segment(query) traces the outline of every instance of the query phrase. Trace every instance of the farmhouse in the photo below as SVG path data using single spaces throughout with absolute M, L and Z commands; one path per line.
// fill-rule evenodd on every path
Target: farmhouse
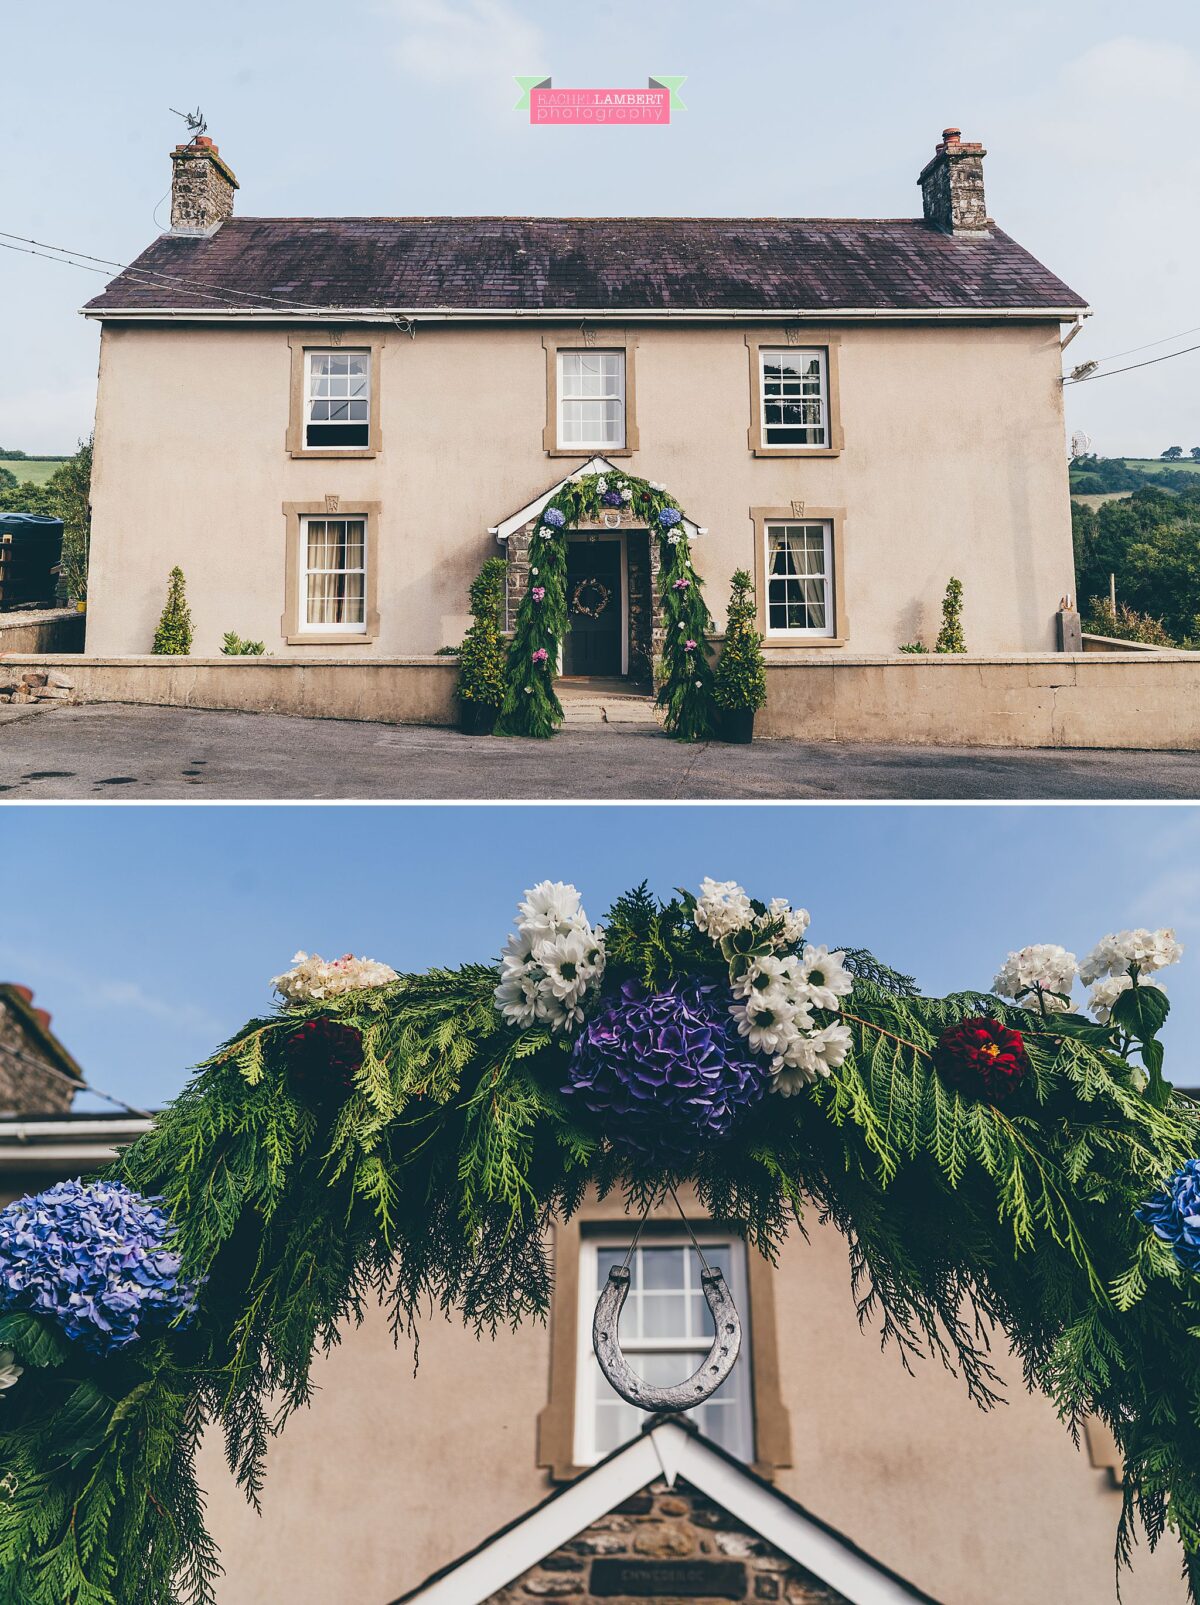
M 525 583 L 529 522 L 565 477 L 597 462 L 667 486 L 693 519 L 696 561 L 720 627 L 730 573 L 741 566 L 755 575 L 760 623 L 772 655 L 815 659 L 889 653 L 921 636 L 931 645 L 948 578 L 963 582 L 969 650 L 989 654 L 1053 653 L 1059 604 L 1074 588 L 1060 380 L 1062 328 L 1087 312 L 1083 300 L 991 221 L 984 202 L 983 149 L 949 128 L 921 172 L 922 216 L 887 219 L 446 217 L 260 218 L 235 216 L 236 176 L 205 136 L 174 149 L 171 227 L 84 309 L 102 324 L 87 651 L 100 658 L 148 653 L 172 566 L 185 571 L 198 655 L 215 654 L 226 630 L 263 641 L 276 658 L 366 660 L 429 655 L 462 639 L 468 583 L 488 555 L 507 554 L 514 596 Z M 564 674 L 647 678 L 655 651 L 654 549 L 635 519 L 618 515 L 573 537 L 567 577 L 573 624 L 564 646 Z

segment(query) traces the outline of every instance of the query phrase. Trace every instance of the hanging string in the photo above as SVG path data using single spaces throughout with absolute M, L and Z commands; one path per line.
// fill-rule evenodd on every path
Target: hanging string
M 672 1198 L 699 1258 L 704 1273 L 712 1275 L 711 1268 L 705 1258 L 703 1250 L 683 1209 L 672 1184 L 669 1189 Z
M 650 1211 L 652 1201 L 647 1201 L 635 1232 L 627 1250 L 625 1257 L 622 1263 L 622 1270 L 628 1270 L 632 1256 L 636 1248 Z

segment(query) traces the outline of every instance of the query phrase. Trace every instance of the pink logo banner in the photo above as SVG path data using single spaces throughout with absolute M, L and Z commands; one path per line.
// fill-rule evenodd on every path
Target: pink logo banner
M 539 125 L 554 124 L 670 124 L 670 92 L 665 89 L 570 89 L 538 88 L 530 92 L 530 123 Z
M 665 125 L 670 123 L 672 109 L 686 109 L 678 91 L 685 79 L 681 76 L 658 76 L 649 78 L 647 88 L 555 88 L 549 77 L 528 75 L 516 79 L 522 93 L 516 109 L 528 109 L 530 124 L 537 126 L 594 126 Z

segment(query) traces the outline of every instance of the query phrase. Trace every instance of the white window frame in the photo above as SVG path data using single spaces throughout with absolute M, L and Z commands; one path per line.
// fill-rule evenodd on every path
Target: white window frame
M 370 560 L 369 514 L 352 512 L 300 514 L 298 521 L 299 529 L 297 621 L 297 634 L 360 636 L 367 634 L 369 601 L 368 584 L 368 567 Z M 310 622 L 308 618 L 308 579 L 310 574 L 362 574 L 362 622 L 349 624 Z M 361 523 L 363 534 L 362 544 L 363 560 L 361 569 L 314 570 L 309 567 L 308 537 L 309 527 L 313 522 L 330 523 Z
M 836 636 L 835 587 L 839 580 L 834 571 L 833 520 L 797 518 L 766 520 L 763 527 L 764 622 L 766 639 L 826 638 Z M 771 570 L 771 539 L 773 532 L 791 528 L 808 530 L 820 528 L 823 532 L 823 575 L 826 622 L 824 628 L 806 627 L 773 628 L 771 624 L 771 587 L 773 578 Z
M 779 346 L 759 349 L 759 405 L 761 425 L 761 445 L 764 450 L 793 453 L 814 452 L 827 452 L 830 447 L 829 365 L 827 349 L 815 346 L 806 348 Z M 777 401 L 779 396 L 768 398 L 766 368 L 770 360 L 782 356 L 792 359 L 817 358 L 820 375 L 820 440 L 803 443 L 787 441 L 773 441 L 769 439 L 767 415 L 768 400 Z
M 577 1466 L 591 1466 L 610 1451 L 599 1451 L 596 1441 L 598 1385 L 603 1385 L 592 1345 L 592 1327 L 599 1286 L 598 1265 L 600 1248 L 619 1248 L 614 1263 L 620 1263 L 633 1232 L 621 1222 L 614 1231 L 587 1225 L 580 1238 L 578 1342 L 575 1391 L 573 1463 Z M 717 1247 L 729 1250 L 730 1274 L 727 1285 L 743 1324 L 741 1349 L 734 1373 L 739 1382 L 736 1404 L 731 1404 L 741 1436 L 741 1449 L 734 1451 L 748 1464 L 755 1460 L 754 1382 L 751 1365 L 752 1348 L 745 1244 L 738 1236 L 710 1228 L 695 1228 L 695 1235 L 703 1248 Z M 712 1336 L 683 1341 L 677 1338 L 637 1339 L 621 1333 L 622 1350 L 636 1371 L 639 1354 L 688 1352 L 696 1370 L 711 1348 Z M 644 1231 L 635 1255 L 643 1248 L 671 1247 L 684 1249 L 690 1288 L 700 1289 L 701 1265 L 686 1233 L 681 1229 Z M 622 1320 L 623 1328 L 631 1305 L 627 1304 Z M 608 1265 L 601 1267 L 607 1277 Z
M 371 415 L 372 365 L 374 354 L 370 347 L 340 347 L 305 348 L 304 357 L 302 403 L 302 444 L 304 452 L 344 454 L 348 451 L 366 451 L 370 450 L 372 419 Z M 366 438 L 360 442 L 348 444 L 343 441 L 330 441 L 320 444 L 312 444 L 309 440 L 309 429 L 316 423 L 317 427 L 333 427 L 326 421 L 316 421 L 311 417 L 314 401 L 326 399 L 313 395 L 313 369 L 315 358 L 324 360 L 332 356 L 358 356 L 366 359 L 365 397 L 348 399 L 366 399 L 366 420 L 354 420 L 355 426 L 366 431 Z
M 557 449 L 568 451 L 584 451 L 596 450 L 625 451 L 628 432 L 627 370 L 628 360 L 625 348 L 619 347 L 577 347 L 559 348 L 556 354 L 556 431 Z M 612 440 L 600 438 L 567 441 L 564 436 L 564 407 L 567 402 L 582 400 L 615 401 L 620 402 L 620 426 L 619 439 Z M 566 359 L 590 355 L 619 357 L 617 389 L 595 397 L 567 396 L 565 383 Z

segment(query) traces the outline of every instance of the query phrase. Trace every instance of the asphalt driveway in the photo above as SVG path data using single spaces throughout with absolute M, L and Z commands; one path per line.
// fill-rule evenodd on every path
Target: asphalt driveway
M 1138 800 L 1200 797 L 1200 754 L 1059 749 L 1009 750 L 759 742 L 746 749 L 716 743 L 690 747 L 671 741 L 651 727 L 571 727 L 547 743 L 466 737 L 449 730 L 214 711 L 104 704 L 100 705 L 0 710 L 0 800 L 483 799 L 759 799 Z

